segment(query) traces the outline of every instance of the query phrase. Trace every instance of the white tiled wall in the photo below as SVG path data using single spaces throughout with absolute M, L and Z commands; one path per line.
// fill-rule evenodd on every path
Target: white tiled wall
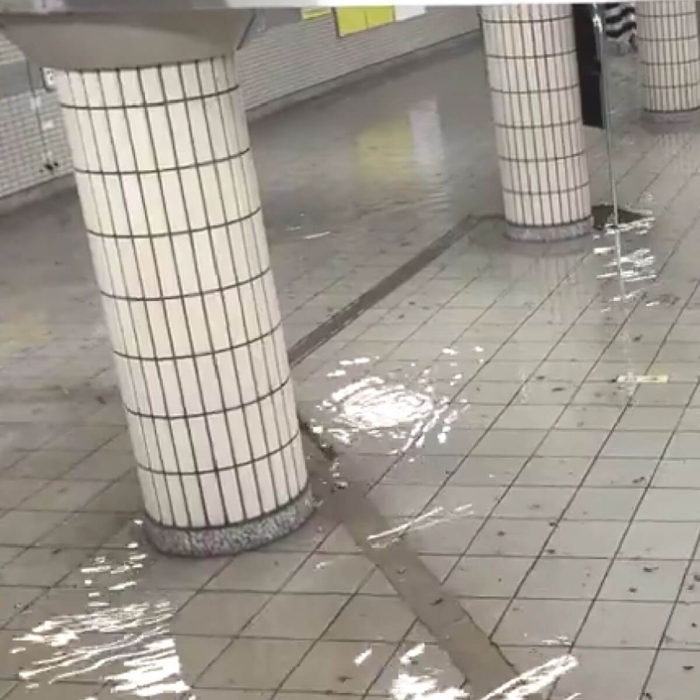
M 0 79 L 0 197 L 50 180 L 57 176 L 70 172 L 70 159 L 61 121 L 61 116 L 55 96 L 45 91 L 43 87 L 29 71 L 25 63 L 27 78 L 27 91 L 22 93 L 9 92 Z M 19 50 L 0 34 L 0 68 L 14 64 L 22 69 L 23 56 Z
M 475 30 L 478 25 L 474 8 L 432 8 L 423 16 L 341 39 L 337 37 L 333 18 L 323 18 L 274 28 L 250 41 L 239 54 L 239 72 L 247 107 L 252 108 L 367 67 Z M 0 198 L 70 172 L 70 160 L 54 93 L 47 93 L 41 85 L 34 85 L 25 93 L 3 98 L 3 87 L 0 83 Z M 0 64 L 21 62 L 24 56 L 0 34 Z

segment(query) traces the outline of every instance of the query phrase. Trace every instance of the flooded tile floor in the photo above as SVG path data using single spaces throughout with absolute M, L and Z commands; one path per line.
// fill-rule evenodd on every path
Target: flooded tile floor
M 700 353 L 696 341 L 700 332 L 700 140 L 698 130 L 663 135 L 648 132 L 639 119 L 632 59 L 615 60 L 614 166 L 624 204 L 650 211 L 653 218 L 621 234 L 622 265 L 617 265 L 611 232 L 560 246 L 517 245 L 504 240 L 482 56 L 476 43 L 468 39 L 460 51 L 259 121 L 253 131 L 274 262 L 291 347 L 411 259 L 421 267 L 311 352 L 298 358 L 294 369 L 300 412 L 318 440 L 336 451 L 332 465 L 308 442 L 320 510 L 303 529 L 281 542 L 233 559 L 190 561 L 161 557 L 141 537 L 139 495 L 76 200 L 69 194 L 2 218 L 0 232 L 0 695 L 4 700 L 163 697 L 239 700 L 348 698 L 524 700 L 528 696 L 560 700 L 696 700 L 700 679 Z M 587 134 L 594 199 L 606 201 L 606 165 L 601 134 Z M 430 260 L 423 251 L 451 229 L 459 234 L 445 252 Z M 641 375 L 668 376 L 665 383 L 636 383 Z M 519 685 L 501 685 L 517 672 L 524 674 Z

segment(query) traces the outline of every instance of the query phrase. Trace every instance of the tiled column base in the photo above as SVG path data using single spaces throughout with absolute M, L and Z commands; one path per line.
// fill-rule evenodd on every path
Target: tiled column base
M 654 122 L 669 123 L 689 122 L 697 119 L 700 112 L 700 47 L 698 39 L 696 4 L 693 0 L 660 0 L 637 3 L 639 52 L 642 77 L 644 114 L 647 119 Z
M 570 5 L 514 5 L 484 7 L 482 14 L 485 46 L 508 235 L 516 240 L 549 241 L 573 238 L 590 232 L 592 219 L 571 10 Z
M 79 194 L 115 357 L 147 515 L 148 530 L 155 545 L 166 552 L 201 556 L 236 552 L 270 541 L 298 527 L 312 510 L 275 287 L 272 276 L 245 116 L 231 56 L 186 63 L 133 69 L 59 72 L 58 89 L 72 151 Z
M 253 549 L 280 538 L 292 532 L 305 522 L 313 508 L 310 490 L 308 486 L 296 499 L 288 503 L 275 512 L 267 514 L 257 519 L 235 525 L 199 530 L 166 527 L 148 517 L 144 524 L 148 537 L 155 547 L 161 551 L 180 556 L 201 557 L 224 555 Z

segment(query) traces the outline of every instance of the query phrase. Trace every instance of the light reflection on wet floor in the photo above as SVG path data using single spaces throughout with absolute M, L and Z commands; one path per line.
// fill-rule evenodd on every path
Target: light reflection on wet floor
M 186 681 L 171 626 L 177 607 L 164 595 L 151 601 L 137 602 L 121 602 L 119 593 L 139 586 L 140 574 L 148 558 L 136 541 L 130 544 L 125 556 L 101 555 L 80 569 L 85 599 L 85 611 L 52 617 L 15 636 L 10 654 L 20 658 L 19 686 L 30 696 L 42 698 L 53 684 L 72 682 L 72 686 L 64 686 L 75 700 L 91 700 L 106 693 L 118 697 L 168 697 L 196 698 L 197 694 Z M 398 671 L 389 683 L 389 695 L 397 700 L 459 700 L 471 697 L 467 691 L 458 687 L 442 687 L 438 679 L 444 669 L 421 664 L 427 644 L 420 642 L 408 646 L 398 657 Z M 531 669 L 485 696 L 481 700 L 524 700 L 550 686 L 558 678 L 577 665 L 575 657 L 564 655 Z M 370 645 L 352 659 L 353 666 L 360 667 L 372 657 L 374 648 Z M 84 695 L 77 690 L 81 682 L 86 683 Z M 20 659 L 26 654 L 32 660 L 23 664 Z M 257 658 L 256 662 L 264 664 L 265 658 Z
M 121 592 L 137 587 L 147 554 L 140 551 L 135 541 L 125 552 L 125 556 L 100 555 L 79 570 L 83 577 L 84 611 L 49 618 L 14 638 L 16 645 L 10 652 L 21 657 L 26 653 L 32 660 L 22 666 L 19 676 L 28 690 L 36 690 L 39 697 L 43 688 L 59 682 L 92 680 L 108 684 L 111 694 L 147 697 L 184 693 L 190 689 L 184 680 L 175 642 L 170 631 L 170 624 L 176 609 L 167 596 L 148 601 L 122 602 Z
M 312 426 L 321 439 L 331 441 L 341 453 L 359 445 L 366 454 L 385 454 L 399 460 L 402 469 L 410 470 L 413 465 L 455 454 L 455 469 L 444 470 L 443 481 L 450 482 L 463 455 L 478 444 L 486 428 L 497 424 L 503 401 L 483 404 L 472 383 L 508 343 L 508 338 L 494 340 L 506 325 L 514 336 L 520 323 L 501 323 L 510 316 L 506 312 L 481 337 L 467 333 L 464 342 L 418 341 L 432 347 L 432 357 L 386 359 L 379 355 L 345 355 L 322 370 L 332 389 L 316 405 Z M 12 655 L 28 656 L 19 673 L 23 688 L 41 693 L 52 684 L 68 681 L 89 681 L 84 698 L 92 697 L 92 683 L 100 693 L 122 696 L 198 695 L 183 670 L 171 624 L 179 607 L 166 594 L 139 601 L 140 580 L 150 557 L 135 540 L 126 550 L 98 556 L 82 568 L 79 589 L 84 596 L 84 610 L 52 616 L 16 635 Z M 591 243 L 593 257 L 575 249 L 569 262 L 554 261 L 555 276 L 533 287 L 533 300 L 514 307 L 523 319 L 538 311 L 539 303 L 590 268 L 587 261 L 594 259 L 603 294 L 589 306 L 585 293 L 578 302 L 578 313 L 596 312 L 620 325 L 639 308 L 664 315 L 677 299 L 654 283 L 657 278 L 656 256 L 650 252 L 644 236 L 653 232 L 651 218 L 622 232 L 621 246 L 608 245 L 612 233 L 607 230 Z M 526 670 L 512 685 L 495 690 L 483 700 L 519 700 L 540 692 L 577 666 L 577 655 L 565 653 L 573 648 L 578 633 L 550 635 L 533 630 L 529 643 L 552 648 L 555 657 Z M 442 686 L 437 679 L 444 669 L 428 666 L 412 673 L 426 646 L 424 642 L 414 642 L 398 658 L 399 667 L 388 687 L 391 697 L 405 699 L 455 700 L 468 697 L 468 692 L 457 686 Z M 461 501 L 433 506 L 429 499 L 415 513 L 398 524 L 370 537 L 370 547 L 383 547 L 423 530 L 461 524 L 469 518 L 485 522 L 483 504 Z M 552 381 L 552 391 L 569 379 L 536 374 L 538 363 L 516 355 L 502 361 L 502 370 L 514 373 L 510 379 L 522 384 Z M 632 353 L 619 352 L 613 360 L 617 373 L 623 363 L 630 378 L 642 370 Z M 542 325 L 557 325 L 568 316 L 569 289 Z M 373 660 L 372 644 L 352 656 L 352 664 L 359 668 Z M 521 388 L 514 405 L 530 406 L 538 391 Z M 540 272 L 542 260 L 526 256 L 522 270 Z M 519 282 L 505 283 L 496 275 L 497 285 L 505 296 Z M 485 483 L 501 484 L 501 473 L 482 473 Z M 631 349 L 635 341 L 628 332 L 620 335 L 621 347 Z M 314 564 L 319 572 L 335 565 L 331 559 Z M 550 404 L 534 401 L 534 407 L 544 413 Z M 628 400 L 636 386 L 622 385 Z M 548 512 L 547 517 L 560 522 L 560 516 Z M 504 428 L 515 433 L 524 427 Z M 517 246 L 514 265 L 519 268 Z M 489 313 L 489 304 L 479 313 Z M 487 409 L 497 405 L 498 413 Z M 576 691 L 564 697 L 578 697 Z

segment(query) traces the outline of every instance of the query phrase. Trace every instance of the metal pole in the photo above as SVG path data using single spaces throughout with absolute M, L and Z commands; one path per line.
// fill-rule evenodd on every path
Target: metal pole
M 601 88 L 607 156 L 608 160 L 608 171 L 610 183 L 613 212 L 613 223 L 615 227 L 619 227 L 619 208 L 616 182 L 612 157 L 612 125 L 610 101 L 608 66 L 608 59 L 605 44 L 605 27 L 604 6 L 600 4 L 593 4 L 593 21 L 596 32 L 601 69 Z

